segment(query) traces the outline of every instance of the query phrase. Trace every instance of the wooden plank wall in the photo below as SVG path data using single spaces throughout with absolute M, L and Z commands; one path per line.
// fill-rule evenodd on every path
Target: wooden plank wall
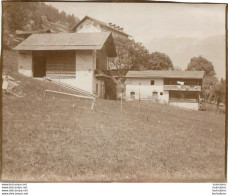
M 106 46 L 104 46 L 101 50 L 97 50 L 96 61 L 96 69 L 101 70 L 107 70 L 107 57 Z
M 50 51 L 47 53 L 46 60 L 46 73 L 47 77 L 54 78 L 75 78 L 76 74 L 76 65 L 75 61 L 76 59 L 75 51 Z

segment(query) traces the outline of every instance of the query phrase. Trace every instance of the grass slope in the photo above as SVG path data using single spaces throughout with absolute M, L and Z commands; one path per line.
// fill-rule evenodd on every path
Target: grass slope
M 225 180 L 225 115 L 221 113 L 210 112 L 190 111 L 148 102 L 142 102 L 140 112 L 138 102 L 123 102 L 123 112 L 120 111 L 120 102 L 105 100 L 98 100 L 95 106 L 97 110 L 90 110 L 91 101 L 61 96 L 48 95 L 44 100 L 44 89 L 56 89 L 56 86 L 40 81 L 14 74 L 13 77 L 22 82 L 18 89 L 26 96 L 22 98 L 3 94 L 3 166 L 2 179 L 6 181 L 111 181 L 151 181 L 155 182 L 192 181 L 217 182 Z
M 17 51 L 9 50 L 2 50 L 2 70 L 4 70 L 6 72 L 11 72 L 9 71 L 17 72 L 18 68 L 17 67 L 18 54 Z

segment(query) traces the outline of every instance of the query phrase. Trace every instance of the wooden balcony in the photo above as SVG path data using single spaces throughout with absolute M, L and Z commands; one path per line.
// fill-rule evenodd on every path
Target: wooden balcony
M 201 91 L 201 86 L 196 86 L 182 85 L 164 85 L 164 88 L 162 89 L 169 91 L 173 91 L 171 90 L 176 91 Z

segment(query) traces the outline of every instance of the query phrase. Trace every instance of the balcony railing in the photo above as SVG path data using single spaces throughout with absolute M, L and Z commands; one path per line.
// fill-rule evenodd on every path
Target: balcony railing
M 164 90 L 171 91 L 169 90 L 178 91 L 201 91 L 201 86 L 197 86 L 183 85 L 164 85 Z

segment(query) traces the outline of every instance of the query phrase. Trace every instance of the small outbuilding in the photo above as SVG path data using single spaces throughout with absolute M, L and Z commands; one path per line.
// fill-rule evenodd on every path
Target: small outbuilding
M 156 70 L 150 70 L 146 71 L 130 71 L 125 75 L 126 81 L 126 98 L 134 100 L 135 99 L 144 100 L 148 100 L 157 101 L 157 102 L 176 106 L 196 110 L 198 110 L 199 106 L 199 96 L 202 89 L 202 80 L 204 76 L 204 71 L 178 71 Z
M 62 82 L 84 90 L 92 94 L 95 94 L 104 99 L 105 91 L 105 83 L 103 77 L 96 77 L 97 70 L 102 71 L 107 71 L 107 57 L 116 57 L 116 51 L 112 35 L 111 33 L 103 32 L 98 33 L 70 33 L 48 34 L 33 34 L 13 49 L 18 51 L 18 72 L 30 77 L 47 77 L 58 80 Z

